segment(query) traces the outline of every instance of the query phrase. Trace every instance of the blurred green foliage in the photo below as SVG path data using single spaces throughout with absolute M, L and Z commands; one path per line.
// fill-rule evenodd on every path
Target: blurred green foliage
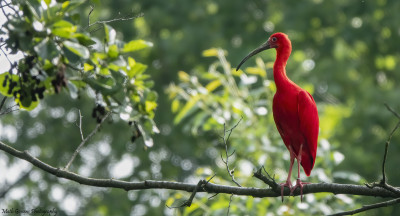
M 243 122 L 235 129 L 229 142 L 230 152 L 237 150 L 230 166 L 235 168 L 235 177 L 243 186 L 267 187 L 252 176 L 252 171 L 262 165 L 281 182 L 286 179 L 289 157 L 272 120 L 271 105 L 274 88 L 272 77 L 272 66 L 275 56 L 274 51 L 265 52 L 246 63 L 243 71 L 236 72 L 232 70 L 248 52 L 262 43 L 274 32 L 280 31 L 288 34 L 293 43 L 293 52 L 287 66 L 288 77 L 312 93 L 318 105 L 321 131 L 316 164 L 311 176 L 304 180 L 312 182 L 365 183 L 379 179 L 384 142 L 397 120 L 382 106 L 385 101 L 396 110 L 400 110 L 399 93 L 400 45 L 399 34 L 400 2 L 395 0 L 359 1 L 277 1 L 259 0 L 244 2 L 221 0 L 194 1 L 172 0 L 129 1 L 125 0 L 103 1 L 95 0 L 90 22 L 114 19 L 117 14 L 145 14 L 133 20 L 114 22 L 97 31 L 81 29 L 87 25 L 90 5 L 86 3 L 77 8 L 78 12 L 64 23 L 60 23 L 61 29 L 44 25 L 57 33 L 59 40 L 67 41 L 65 52 L 85 59 L 80 66 L 86 72 L 101 77 L 105 69 L 129 72 L 132 63 L 140 72 L 148 64 L 145 75 L 150 73 L 151 79 L 144 77 L 143 82 L 154 81 L 153 89 L 161 96 L 156 101 L 154 97 L 129 103 L 143 115 L 147 106 L 154 113 L 155 103 L 147 104 L 143 101 L 157 102 L 154 119 L 161 133 L 153 136 L 154 146 L 145 150 L 143 139 L 131 143 L 132 128 L 115 115 L 90 142 L 73 164 L 71 170 L 85 176 L 100 178 L 116 177 L 131 181 L 150 179 L 181 181 L 193 183 L 216 174 L 212 182 L 233 185 L 219 156 L 224 150 L 220 137 L 223 133 L 223 123 L 233 127 L 243 116 Z M 9 193 L 5 198 L 8 208 L 56 207 L 61 215 L 126 215 L 128 211 L 132 215 L 217 215 L 226 214 L 230 196 L 221 194 L 209 200 L 207 194 L 198 194 L 191 208 L 169 209 L 164 205 L 177 205 L 189 197 L 188 193 L 160 190 L 126 192 L 121 190 L 92 188 L 55 178 L 33 168 L 29 179 L 14 188 L 24 190 L 27 195 L 19 199 Z M 84 133 L 88 134 L 97 122 L 90 117 L 93 106 L 93 93 L 88 87 L 79 91 L 80 99 L 72 99 L 68 91 L 63 90 L 56 96 L 51 96 L 52 87 L 46 89 L 46 95 L 33 111 L 1 116 L 2 131 L 16 131 L 15 137 L 2 133 L 1 139 L 20 149 L 27 149 L 49 164 L 61 167 L 66 164 L 80 141 L 80 134 L 75 124 L 78 108 L 82 111 L 84 118 Z M 325 194 L 305 195 L 305 202 L 301 204 L 298 197 L 285 199 L 283 204 L 276 198 L 233 197 L 230 210 L 231 215 L 317 215 L 352 209 L 381 199 Z M 400 138 L 396 133 L 392 140 L 387 165 L 388 182 L 396 185 L 400 178 L 397 158 Z M 85 43 L 70 37 L 78 32 L 108 48 L 90 52 L 90 57 L 85 58 Z M 152 42 L 154 47 L 135 53 L 134 61 L 124 54 L 131 43 L 119 44 L 133 39 L 140 48 L 141 39 Z M 41 52 L 53 49 L 51 43 L 45 42 L 32 52 L 40 53 L 42 58 L 52 58 L 55 52 Z M 397 206 L 372 211 L 366 214 L 398 215 L 400 210 Z M 115 44 L 101 41 L 111 30 L 119 42 Z M 18 161 L 0 152 L 0 157 L 12 168 Z M 111 63 L 123 53 L 125 66 L 120 65 Z M 122 160 L 131 165 L 124 170 L 116 169 Z M 30 48 L 39 44 L 26 43 Z M 95 61 L 100 58 L 107 66 Z M 92 58 L 96 52 L 100 57 Z M 109 76 L 118 79 L 110 72 Z M 51 64 L 54 69 L 59 65 Z

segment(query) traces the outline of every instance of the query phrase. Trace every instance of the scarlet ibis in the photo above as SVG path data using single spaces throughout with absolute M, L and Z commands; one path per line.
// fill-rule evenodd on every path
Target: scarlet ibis
M 316 156 L 319 127 L 319 120 L 316 103 L 310 93 L 301 88 L 287 77 L 285 68 L 292 50 L 291 42 L 286 34 L 278 32 L 270 36 L 266 42 L 250 53 L 241 61 L 236 70 L 238 70 L 243 63 L 251 57 L 260 52 L 271 48 L 275 48 L 277 53 L 273 68 L 273 75 L 277 90 L 273 99 L 273 115 L 276 126 L 286 146 L 290 153 L 290 164 L 288 176 L 286 182 L 281 184 L 281 196 L 283 202 L 283 192 L 286 185 L 290 190 L 291 195 L 296 188 L 300 187 L 301 201 L 303 194 L 303 185 L 308 183 L 302 182 L 300 178 L 300 163 L 308 177 L 314 165 Z M 294 160 L 297 159 L 298 171 L 298 176 L 295 187 L 291 185 L 291 176 Z

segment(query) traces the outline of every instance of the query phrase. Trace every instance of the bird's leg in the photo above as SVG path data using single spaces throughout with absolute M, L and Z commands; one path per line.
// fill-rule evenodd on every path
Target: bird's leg
M 289 171 L 287 179 L 285 183 L 281 183 L 281 195 L 282 203 L 284 199 L 283 196 L 284 189 L 285 185 L 287 187 L 292 191 L 292 184 L 290 178 L 291 180 L 291 175 L 294 162 L 295 156 L 295 155 L 291 146 L 289 146 L 290 158 L 290 164 Z
M 291 189 L 291 194 L 293 194 L 293 193 L 297 187 L 300 187 L 301 202 L 302 202 L 303 196 L 303 185 L 307 184 L 311 184 L 310 183 L 304 182 L 301 181 L 300 176 L 300 165 L 301 161 L 302 147 L 304 145 L 301 145 L 300 148 L 299 153 L 296 158 L 297 158 L 298 172 L 298 177 L 296 181 L 296 185 L 292 188 Z

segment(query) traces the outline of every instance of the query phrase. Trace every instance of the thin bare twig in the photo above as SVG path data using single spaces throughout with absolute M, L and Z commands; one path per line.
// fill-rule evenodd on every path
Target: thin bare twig
M 28 177 L 29 177 L 30 172 L 31 174 L 32 169 L 28 171 L 21 175 L 13 184 L 5 186 L 6 187 L 2 187 L 5 188 L 0 193 L 0 199 L 5 197 L 6 194 L 14 187 L 21 183 Z
M 253 176 L 259 179 L 268 185 L 278 193 L 280 193 L 280 186 L 277 182 L 276 184 L 274 177 L 271 177 L 267 171 L 265 170 L 264 166 L 261 166 L 253 175 Z M 262 175 L 262 169 L 268 175 L 266 176 Z
M 68 169 L 83 146 L 91 137 L 95 135 L 100 128 L 100 127 L 105 120 L 111 113 L 112 112 L 108 112 L 101 120 L 97 125 L 95 129 L 84 139 L 82 141 L 72 156 L 72 157 L 65 167 L 64 170 L 68 170 Z
M 230 199 L 227 212 L 227 216 L 229 216 L 231 203 L 232 203 L 232 199 L 234 194 L 231 194 L 230 197 Z
M 383 104 L 385 105 L 387 109 L 391 112 L 399 119 L 400 119 L 400 114 L 395 111 L 394 110 L 394 109 L 390 107 L 387 103 Z
M 5 16 L 8 21 L 9 21 L 9 19 L 4 9 L 5 6 L 9 6 L 8 5 L 6 1 L 6 5 L 3 5 L 3 0 L 0 0 L 0 6 L 4 16 Z
M 0 112 L 1 110 L 2 109 L 7 98 L 8 97 L 4 96 L 0 104 Z
M 393 129 L 390 134 L 386 142 L 385 147 L 385 151 L 382 166 L 382 173 L 383 177 L 381 182 L 384 184 L 386 184 L 386 180 L 385 165 L 387 158 L 388 148 L 394 133 L 398 129 L 400 125 L 400 120 Z M 396 112 L 387 104 L 385 104 L 386 108 L 391 112 L 397 117 L 400 119 L 400 115 Z
M 385 144 L 385 148 L 383 160 L 382 165 L 382 177 L 381 181 L 372 183 L 373 184 L 365 184 L 367 187 L 372 188 L 378 186 L 383 188 L 392 192 L 400 195 L 400 189 L 394 187 L 388 184 L 387 183 L 386 173 L 385 166 L 387 160 L 388 148 L 392 138 L 397 129 L 400 127 L 400 120 L 392 130 Z M 393 109 L 387 104 L 385 103 L 386 108 L 393 114 L 400 119 L 400 115 Z
M 226 124 L 224 124 L 224 134 L 222 138 L 225 146 L 225 153 L 226 159 L 224 160 L 222 155 L 221 154 L 221 159 L 226 166 L 226 168 L 232 180 L 237 186 L 242 187 L 235 179 L 233 173 L 234 175 L 234 169 L 231 170 L 229 167 L 229 158 L 235 153 L 235 149 L 230 155 L 228 152 L 228 142 L 231 135 L 233 131 L 239 124 L 243 118 L 242 116 L 241 118 L 231 129 L 227 130 L 226 129 Z M 228 135 L 225 134 L 228 132 Z
M 207 180 L 200 180 L 194 189 L 191 195 L 188 200 L 187 200 L 180 205 L 176 206 L 170 206 L 166 205 L 166 207 L 170 209 L 173 208 L 177 208 L 186 207 L 184 206 L 190 207 L 197 192 L 201 189 L 206 191 L 205 187 L 216 175 L 215 173 L 210 179 L 206 181 Z
M 362 207 L 358 209 L 353 210 L 344 212 L 342 212 L 330 215 L 331 216 L 338 216 L 349 215 L 353 215 L 362 212 L 367 211 L 369 210 L 378 208 L 391 206 L 396 204 L 400 203 L 400 198 L 396 198 L 391 200 L 379 203 L 369 205 L 365 205 Z
M 145 16 L 144 15 L 144 13 L 140 13 L 136 15 L 129 14 L 122 17 L 116 18 L 109 20 L 101 21 L 97 21 L 93 23 L 90 23 L 90 15 L 92 12 L 94 8 L 93 6 L 88 16 L 89 16 L 89 23 L 87 27 L 84 29 L 89 29 L 91 27 L 95 25 L 111 23 L 111 22 L 124 21 L 131 20 L 141 17 Z
M 5 115 L 12 112 L 17 111 L 19 110 L 19 106 L 18 104 L 14 104 L 13 106 L 7 108 L 2 112 L 0 112 L 0 116 Z M 15 108 L 16 107 L 18 108 Z
M 208 200 L 210 200 L 217 196 L 219 193 L 217 193 L 213 195 L 208 198 Z
M 81 114 L 80 108 L 78 111 L 79 115 L 79 125 L 77 125 L 80 131 L 81 139 L 83 142 L 84 138 L 84 137 L 82 129 L 82 120 L 83 116 Z
M 91 23 L 90 22 L 90 17 L 93 11 L 95 6 L 94 5 L 90 5 L 91 9 L 89 13 L 88 14 L 88 27 L 89 27 Z
M 8 61 L 10 65 L 11 68 L 13 64 L 11 61 L 8 57 L 7 53 L 4 51 L 2 47 L 0 47 L 0 49 Z

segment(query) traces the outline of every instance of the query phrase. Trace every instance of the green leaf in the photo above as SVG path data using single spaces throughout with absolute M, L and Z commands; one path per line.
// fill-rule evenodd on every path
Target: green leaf
M 85 46 L 89 46 L 94 44 L 97 43 L 88 36 L 84 34 L 80 33 L 77 33 L 72 36 L 75 38 L 79 41 L 79 43 Z
M 212 48 L 210 49 L 205 50 L 202 52 L 202 56 L 207 57 L 211 57 L 218 56 L 218 49 L 216 48 Z
M 221 81 L 219 80 L 215 80 L 206 85 L 206 86 L 205 88 L 209 91 L 207 92 L 211 92 L 213 91 L 221 85 Z
M 59 51 L 55 44 L 53 40 L 50 40 L 47 38 L 43 40 L 38 44 L 34 47 L 35 52 L 44 60 L 49 59 L 51 62 L 51 60 L 59 55 Z
M 180 101 L 178 99 L 174 99 L 171 105 L 172 112 L 175 113 L 177 112 L 180 106 Z
M 178 114 L 175 118 L 174 121 L 175 124 L 177 124 L 181 122 L 183 118 L 187 116 L 189 113 L 194 107 L 199 100 L 201 96 L 197 95 L 189 99 L 189 100 Z
M 18 83 L 19 81 L 19 76 L 17 75 L 12 75 L 8 72 L 6 72 L 1 74 L 0 75 L 0 93 L 3 95 L 8 97 L 12 97 L 13 96 L 13 92 L 18 91 L 20 88 L 19 84 L 13 87 L 12 91 L 9 91 L 10 78 L 12 81 L 13 82 Z M 7 81 L 5 82 L 6 77 L 7 77 Z
M 76 31 L 78 27 L 69 22 L 64 20 L 61 20 L 55 23 L 54 23 L 51 29 L 52 34 L 63 38 L 71 38 Z
M 108 85 L 103 81 L 105 80 L 96 79 L 92 78 L 88 78 L 84 80 L 87 84 L 88 84 L 95 90 L 100 92 L 104 95 L 111 95 L 117 92 L 118 89 L 114 88 L 111 87 L 113 86 Z
M 114 44 L 115 42 L 116 35 L 116 31 L 110 26 L 106 24 L 104 24 L 105 33 L 106 39 L 106 43 L 110 44 Z
M 94 69 L 94 66 L 90 65 L 91 64 L 84 63 L 84 71 L 86 72 Z
M 15 99 L 15 102 L 18 103 L 21 109 L 26 109 L 24 110 L 30 111 L 37 107 L 39 103 L 39 99 L 36 100 L 38 101 L 32 101 L 31 98 L 27 97 L 27 98 L 21 101 L 19 99 Z
M 68 61 L 74 63 L 78 63 L 81 59 L 82 58 L 70 50 L 65 46 L 62 48 L 63 52 L 64 55 Z
M 145 109 L 147 113 L 149 113 L 153 111 L 157 106 L 157 103 L 153 101 L 145 101 Z
M 72 82 L 68 81 L 67 84 L 67 85 L 71 98 L 76 99 L 78 96 L 78 89 Z
M 84 46 L 80 45 L 80 44 L 69 41 L 64 41 L 63 43 L 65 47 L 73 53 L 84 59 L 88 59 L 90 55 L 89 50 Z
M 56 22 L 51 26 L 54 28 L 70 28 L 74 26 L 73 24 L 65 20 L 61 20 Z
M 117 45 L 113 44 L 114 45 L 109 46 L 108 52 L 108 56 L 111 58 L 115 58 L 118 57 L 119 53 Z
M 133 77 L 139 74 L 141 74 L 147 69 L 147 65 L 145 65 L 140 63 L 136 63 L 134 67 L 130 68 L 132 69 L 128 71 L 128 76 L 132 78 Z
M 51 0 L 44 0 L 44 2 L 45 2 L 47 6 L 49 6 L 51 2 Z
M 129 57 L 128 60 L 128 64 L 130 68 L 127 73 L 130 78 L 132 78 L 139 74 L 141 74 L 147 69 L 147 65 L 141 64 L 142 63 L 137 63 L 133 58 Z
M 152 47 L 154 45 L 150 42 L 149 42 L 142 40 L 133 40 L 126 44 L 125 44 L 122 50 L 122 52 L 127 53 L 127 52 L 131 52 L 143 49 L 148 47 Z

